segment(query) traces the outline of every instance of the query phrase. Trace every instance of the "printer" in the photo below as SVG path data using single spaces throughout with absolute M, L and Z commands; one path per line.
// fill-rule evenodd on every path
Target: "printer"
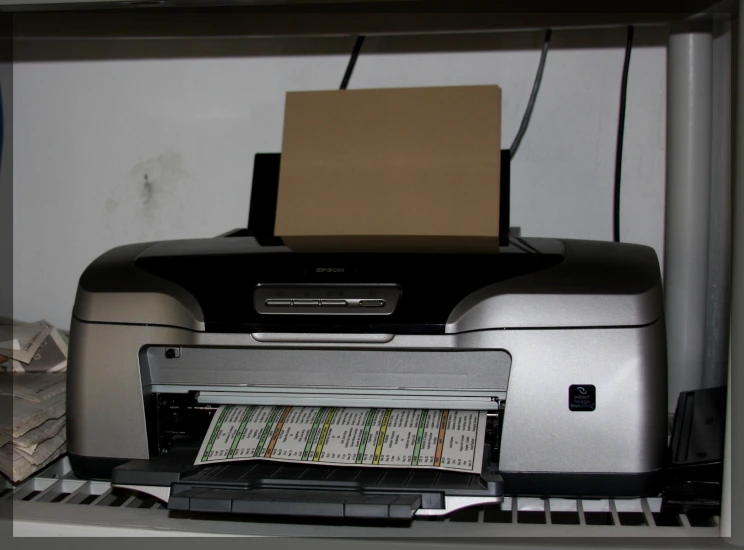
M 629 497 L 657 494 L 668 434 L 665 335 L 660 272 L 656 253 L 646 246 L 574 240 L 526 239 L 495 254 L 474 255 L 408 254 L 303 254 L 238 233 L 218 238 L 135 244 L 115 248 L 93 261 L 80 278 L 71 327 L 68 378 L 68 450 L 74 474 L 84 478 L 112 479 L 117 485 L 135 487 L 174 499 L 177 488 L 191 495 L 220 484 L 233 500 L 253 503 L 244 510 L 263 511 L 262 500 L 334 499 L 334 492 L 397 497 L 416 493 L 410 513 L 422 512 L 427 502 L 436 510 L 447 511 L 444 500 L 462 503 L 497 501 L 505 495 Z M 420 485 L 407 486 L 401 472 L 388 472 L 392 485 L 383 484 L 384 469 L 368 469 L 369 484 L 333 485 L 324 466 L 303 466 L 305 478 L 287 464 L 237 463 L 196 467 L 192 463 L 215 409 L 221 404 L 353 406 L 482 410 L 490 414 L 482 476 L 440 471 L 441 488 L 428 476 Z M 221 470 L 218 479 L 203 472 Z M 197 510 L 196 496 L 187 505 Z
M 628 498 L 658 495 L 662 487 L 668 433 L 666 343 L 661 274 L 655 250 L 641 245 L 592 241 L 510 237 L 506 226 L 498 254 L 299 252 L 272 234 L 279 155 L 258 155 L 256 160 L 249 227 L 217 237 L 124 245 L 104 253 L 87 267 L 80 278 L 71 324 L 68 369 L 67 449 L 72 469 L 78 478 L 110 480 L 114 486 L 138 490 L 161 498 L 171 510 L 316 517 L 409 519 L 424 516 L 441 516 L 471 505 L 502 502 L 505 496 Z M 294 464 L 259 460 L 194 466 L 195 459 L 216 410 L 225 404 L 477 410 L 488 414 L 481 474 L 422 469 Z M 504 204 L 500 223 L 508 224 L 508 171 L 502 179 Z

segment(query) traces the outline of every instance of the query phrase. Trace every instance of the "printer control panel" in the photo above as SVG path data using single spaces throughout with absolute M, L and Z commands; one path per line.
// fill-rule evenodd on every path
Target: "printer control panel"
M 255 287 L 253 297 L 255 310 L 260 314 L 351 315 L 389 315 L 394 312 L 401 295 L 401 291 L 398 285 L 390 284 L 305 284 L 301 285 L 283 284 L 260 284 Z

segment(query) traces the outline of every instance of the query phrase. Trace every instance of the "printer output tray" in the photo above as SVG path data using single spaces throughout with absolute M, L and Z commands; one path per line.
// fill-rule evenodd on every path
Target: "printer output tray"
M 240 462 L 206 466 L 193 466 L 195 453 L 175 453 L 152 459 L 131 461 L 114 469 L 111 482 L 116 486 L 136 488 L 146 492 L 148 487 L 169 487 L 168 510 L 194 512 L 327 518 L 410 520 L 415 516 L 440 516 L 468 506 L 486 503 L 500 503 L 503 499 L 503 483 L 500 475 L 486 473 L 479 475 L 429 469 L 332 467 L 263 461 Z

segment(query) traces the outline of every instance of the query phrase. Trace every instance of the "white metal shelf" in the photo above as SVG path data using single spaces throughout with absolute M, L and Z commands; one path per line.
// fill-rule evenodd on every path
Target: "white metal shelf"
M 287 523 L 283 520 L 274 522 L 261 518 L 252 521 L 232 516 L 224 517 L 171 513 L 154 497 L 111 487 L 108 482 L 80 480 L 72 473 L 68 459 L 64 457 L 15 488 L 6 481 L 0 488 L 0 500 L 13 500 L 14 531 L 16 536 L 32 535 L 77 536 L 84 534 L 99 536 L 134 536 L 139 535 L 180 536 L 185 534 L 251 536 L 306 536 L 380 538 L 506 538 L 548 537 L 569 539 L 597 537 L 698 539 L 708 548 L 712 541 L 720 541 L 719 518 L 679 514 L 660 514 L 661 502 L 659 498 L 578 500 L 566 499 L 508 498 L 500 505 L 475 507 L 457 512 L 446 518 L 417 520 L 406 526 L 381 527 L 322 524 L 307 522 Z

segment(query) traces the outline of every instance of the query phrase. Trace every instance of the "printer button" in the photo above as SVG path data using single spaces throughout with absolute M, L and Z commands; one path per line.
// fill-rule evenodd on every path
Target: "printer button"
M 324 307 L 346 307 L 348 304 L 346 300 L 338 300 L 334 299 L 330 300 L 324 299 L 325 300 L 321 300 L 321 306 Z
M 275 299 L 270 299 L 265 301 L 265 305 L 268 307 L 291 307 L 292 303 L 291 300 Z
M 383 300 L 360 300 L 359 302 L 359 306 L 362 307 L 384 307 L 385 305 L 385 301 Z
M 320 304 L 319 300 L 306 300 L 303 299 L 299 300 L 293 300 L 292 303 L 294 307 L 318 307 Z

